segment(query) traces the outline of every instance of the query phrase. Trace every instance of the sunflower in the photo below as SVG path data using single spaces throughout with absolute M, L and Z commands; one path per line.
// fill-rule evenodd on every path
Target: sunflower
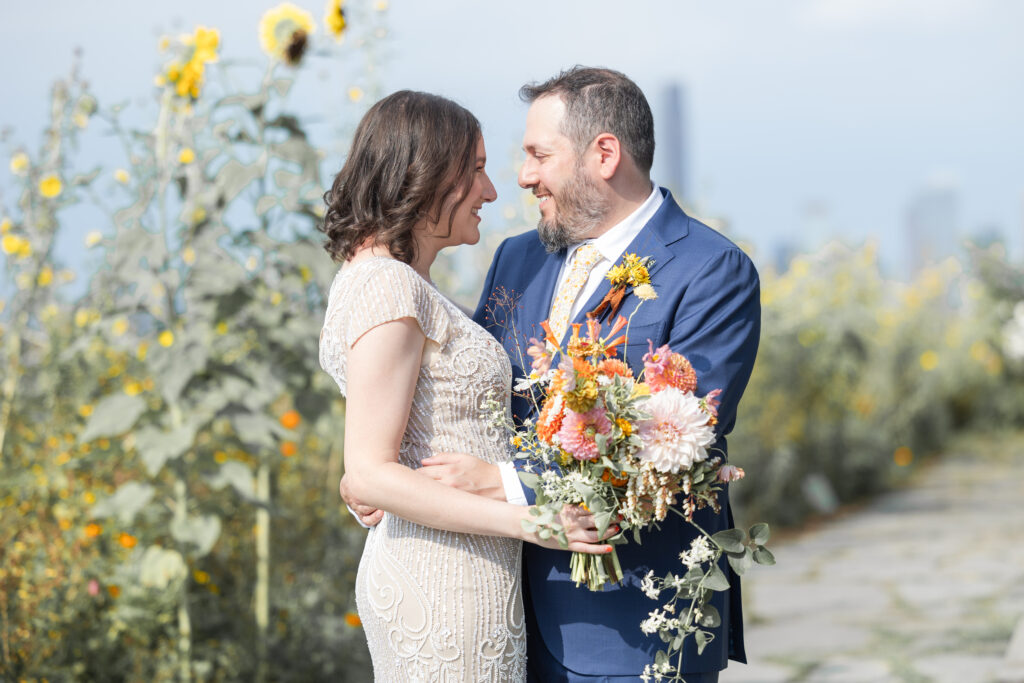
M 170 83 L 174 85 L 175 93 L 180 97 L 189 97 L 196 100 L 199 96 L 206 64 L 217 61 L 218 56 L 216 51 L 219 45 L 219 31 L 199 25 L 192 35 L 186 35 L 181 38 L 181 42 L 186 48 L 191 47 L 191 51 L 186 62 L 175 61 L 168 65 L 166 75 L 157 78 L 158 84 Z
M 336 39 L 340 39 L 347 26 L 347 22 L 343 8 L 344 0 L 329 0 L 326 8 L 324 20 L 328 30 Z
M 290 3 L 283 3 L 265 13 L 260 22 L 259 28 L 261 47 L 271 57 L 283 61 L 291 66 L 298 66 L 308 46 L 308 38 L 315 30 L 312 14 Z

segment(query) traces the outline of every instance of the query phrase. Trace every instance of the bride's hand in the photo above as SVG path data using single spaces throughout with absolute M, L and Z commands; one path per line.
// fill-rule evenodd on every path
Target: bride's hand
M 613 546 L 600 542 L 619 533 L 620 529 L 618 525 L 613 524 L 608 527 L 603 535 L 600 535 L 593 515 L 581 507 L 574 505 L 564 505 L 559 515 L 559 521 L 562 525 L 569 543 L 567 548 L 562 548 L 556 538 L 541 539 L 536 532 L 526 534 L 525 540 L 552 549 L 562 549 L 590 554 L 606 554 L 612 552 Z M 527 518 L 532 519 L 532 515 Z

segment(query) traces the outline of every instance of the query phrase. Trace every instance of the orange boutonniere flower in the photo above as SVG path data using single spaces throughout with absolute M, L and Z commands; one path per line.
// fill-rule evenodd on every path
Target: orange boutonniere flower
M 655 263 L 651 257 L 640 257 L 635 254 L 626 253 L 623 257 L 621 262 L 610 269 L 606 277 L 612 285 L 609 291 L 592 312 L 595 317 L 600 320 L 607 314 L 614 317 L 617 313 L 629 289 L 646 286 L 645 293 L 650 286 L 649 268 Z M 644 299 L 651 298 L 645 295 Z

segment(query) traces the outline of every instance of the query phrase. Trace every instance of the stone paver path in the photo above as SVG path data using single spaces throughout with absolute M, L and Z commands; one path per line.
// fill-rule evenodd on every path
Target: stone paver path
M 1007 655 L 1016 625 L 1024 619 L 1024 437 L 999 439 L 985 456 L 952 454 L 921 472 L 908 488 L 885 495 L 860 510 L 770 547 L 779 561 L 776 567 L 752 569 L 744 579 L 748 666 L 733 663 L 721 676 L 722 683 L 879 683 L 890 682 L 923 683 L 1024 682 L 1024 663 Z

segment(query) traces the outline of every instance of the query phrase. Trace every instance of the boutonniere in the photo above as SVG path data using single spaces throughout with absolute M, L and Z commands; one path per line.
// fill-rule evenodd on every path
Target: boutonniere
M 599 320 L 607 313 L 613 318 L 617 313 L 628 291 L 632 289 L 637 296 L 643 300 L 649 300 L 657 298 L 656 292 L 650 284 L 649 268 L 654 264 L 653 257 L 640 257 L 635 254 L 626 253 L 620 263 L 612 267 L 606 275 L 611 284 L 611 288 L 591 314 Z

